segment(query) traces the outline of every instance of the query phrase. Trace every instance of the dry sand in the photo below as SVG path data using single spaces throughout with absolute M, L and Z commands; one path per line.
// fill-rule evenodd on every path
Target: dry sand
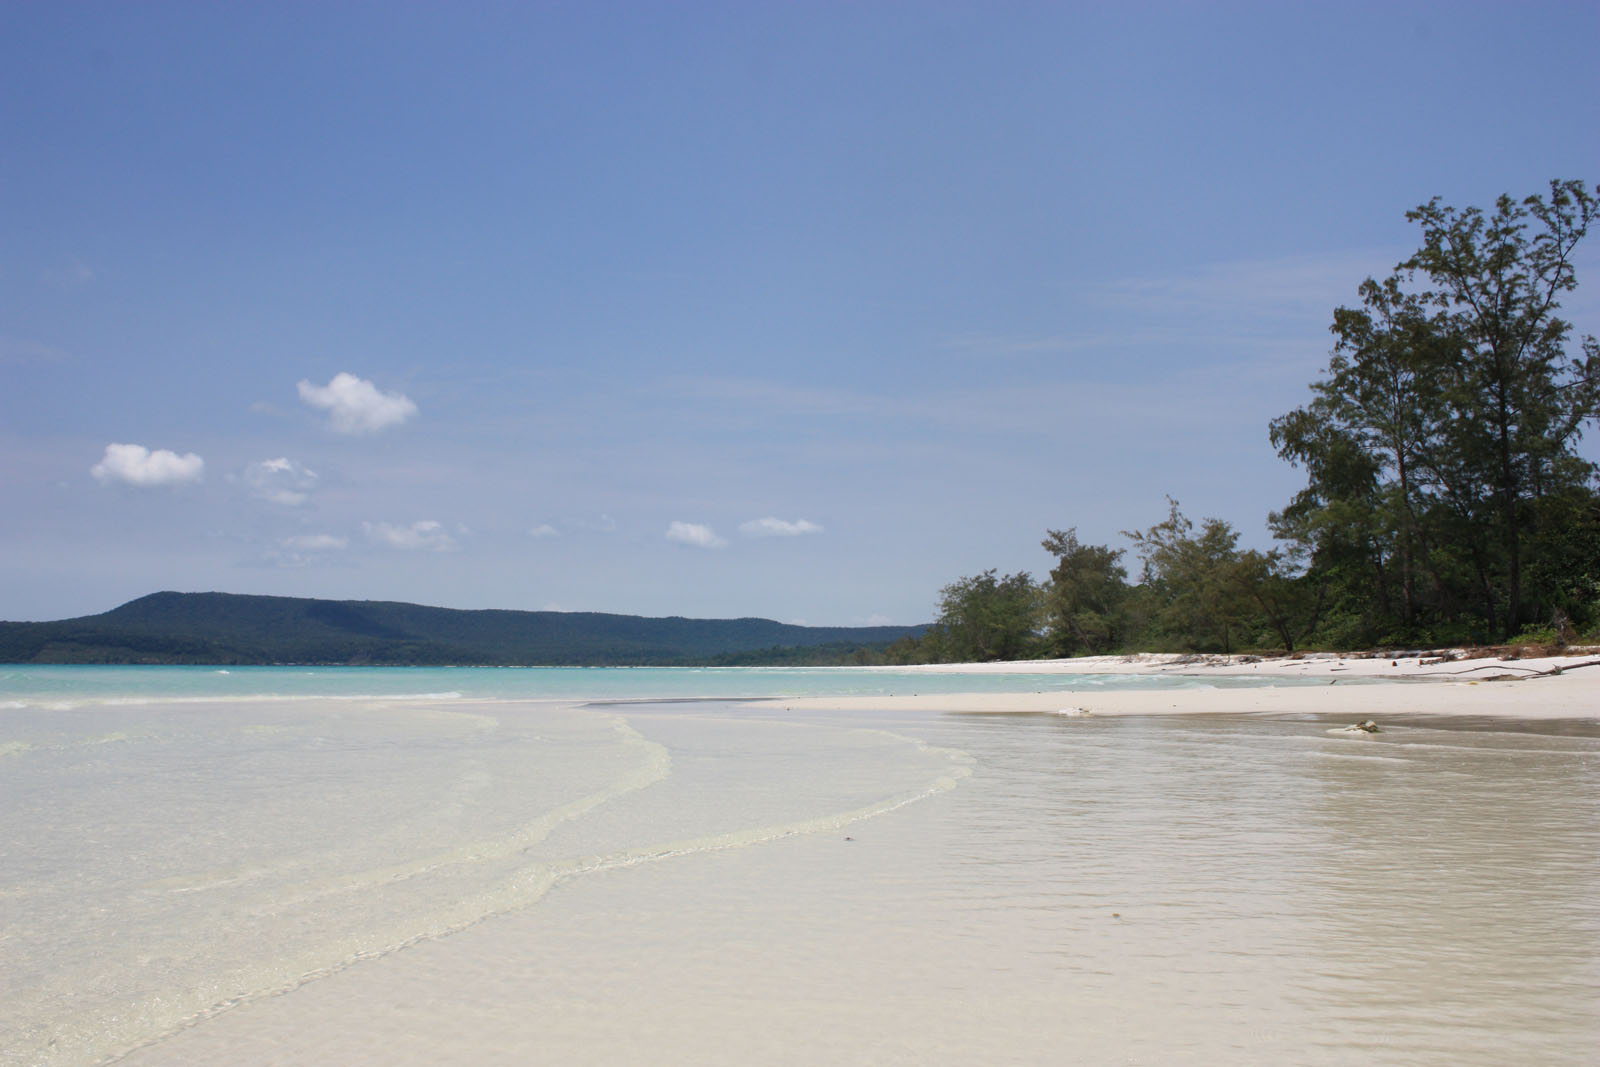
M 863 698 L 822 697 L 784 702 L 790 707 L 874 710 L 916 709 L 971 713 L 1057 713 L 1073 715 L 1121 715 L 1193 713 L 1324 714 L 1348 716 L 1353 722 L 1399 715 L 1440 715 L 1530 719 L 1600 719 L 1600 648 L 1569 656 L 1534 658 L 1475 657 L 1459 650 L 1376 657 L 1314 654 L 1293 658 L 1158 655 L 1112 656 L 986 664 L 932 665 L 904 668 L 909 673 L 1125 674 L 1181 676 L 1199 683 L 1194 689 L 1108 690 L 1092 685 L 1032 693 L 935 693 Z M 1228 686 L 1227 679 L 1286 679 L 1285 685 Z M 1223 687 L 1204 688 L 1209 679 Z

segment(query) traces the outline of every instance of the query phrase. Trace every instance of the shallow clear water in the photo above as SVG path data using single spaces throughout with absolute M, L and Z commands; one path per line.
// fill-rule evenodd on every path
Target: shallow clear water
M 1196 679 L 1179 675 L 952 674 L 851 668 L 509 668 L 47 666 L 0 664 L 0 707 L 39 704 L 132 703 L 152 700 L 357 699 L 372 697 L 427 697 L 439 699 L 710 699 L 789 696 L 884 695 L 953 692 L 1050 692 L 1081 688 L 1160 689 L 1226 688 L 1264 684 L 1253 678 Z M 1274 679 L 1267 685 L 1326 684 L 1304 679 Z
M 1594 722 L 1483 730 L 1445 722 L 1390 722 L 1379 736 L 1338 734 L 1316 719 L 804 713 L 769 704 L 681 703 L 580 706 L 453 700 L 56 701 L 0 711 L 0 1063 L 292 1063 L 677 1062 L 718 1063 L 1592 1063 L 1600 1032 L 1600 738 Z

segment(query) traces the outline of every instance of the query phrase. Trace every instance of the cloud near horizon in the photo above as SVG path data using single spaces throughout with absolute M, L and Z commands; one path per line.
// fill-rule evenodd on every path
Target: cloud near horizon
M 824 532 L 824 527 L 804 519 L 789 521 L 771 517 L 766 517 L 742 523 L 739 528 L 740 532 L 748 536 L 765 537 L 792 537 Z
M 90 469 L 90 473 L 103 484 L 119 483 L 142 488 L 168 486 L 198 481 L 203 477 L 204 459 L 195 453 L 187 453 L 181 456 L 169 450 L 150 450 L 140 444 L 107 444 L 102 460 Z
M 296 383 L 300 398 L 306 405 L 329 412 L 331 427 L 338 432 L 349 434 L 373 433 L 404 422 L 418 413 L 417 405 L 401 393 L 383 393 L 370 381 L 341 371 L 325 386 L 316 386 L 306 379 Z
M 723 548 L 729 543 L 717 534 L 711 527 L 705 525 L 678 521 L 672 521 L 669 526 L 665 535 L 668 540 L 695 547 L 706 548 Z
M 396 525 L 385 522 L 363 522 L 363 528 L 369 540 L 374 543 L 397 549 L 410 551 L 423 550 L 443 552 L 452 551 L 458 547 L 458 543 L 444 528 L 441 522 L 433 520 L 421 520 L 406 526 Z

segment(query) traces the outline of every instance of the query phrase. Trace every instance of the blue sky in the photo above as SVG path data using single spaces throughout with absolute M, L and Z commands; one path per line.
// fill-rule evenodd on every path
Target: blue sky
M 1458 207 L 1541 191 L 1550 178 L 1600 179 L 1600 6 L 1572 4 L 467 3 L 4 3 L 0 17 L 0 619 L 46 619 L 93 613 L 159 588 L 410 601 L 453 606 L 775 618 L 821 625 L 927 621 L 943 583 L 986 569 L 1048 571 L 1044 531 L 1072 526 L 1096 544 L 1162 520 L 1168 493 L 1193 517 L 1221 516 L 1265 546 L 1265 520 L 1302 482 L 1267 444 L 1266 422 L 1304 401 L 1328 354 L 1331 311 L 1416 246 L 1405 210 L 1437 194 Z M 1567 314 L 1582 332 L 1600 332 L 1600 237 L 1584 248 Z

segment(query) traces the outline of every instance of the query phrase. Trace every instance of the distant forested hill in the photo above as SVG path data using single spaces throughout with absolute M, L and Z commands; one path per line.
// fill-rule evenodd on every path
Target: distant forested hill
M 875 650 L 920 631 L 921 627 L 807 627 L 754 618 L 727 620 L 645 617 L 592 613 L 457 610 L 394 602 L 324 600 L 215 593 L 162 592 L 146 596 L 99 615 L 46 623 L 0 622 L 0 663 L 53 663 L 456 665 L 673 665 L 678 664 L 842 661 L 859 650 Z

